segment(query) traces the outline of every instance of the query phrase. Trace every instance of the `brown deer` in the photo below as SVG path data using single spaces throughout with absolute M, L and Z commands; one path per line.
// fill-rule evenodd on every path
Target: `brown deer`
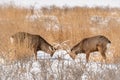
M 111 42 L 109 39 L 104 36 L 100 35 L 96 36 L 90 37 L 89 38 L 85 38 L 82 40 L 77 44 L 73 47 L 71 48 L 71 52 L 69 53 L 72 59 L 76 59 L 75 58 L 78 53 L 85 53 L 86 55 L 86 59 L 88 60 L 86 60 L 88 63 L 90 53 L 95 51 L 99 51 L 101 54 L 104 60 L 106 60 L 106 56 L 105 53 L 108 47 L 108 44 L 112 43 Z
M 44 39 L 39 35 L 36 35 L 24 32 L 19 32 L 15 34 L 10 37 L 11 44 L 14 44 L 14 46 L 20 44 L 21 47 L 22 45 L 22 43 L 26 43 L 28 46 L 28 47 L 33 49 L 34 50 L 35 60 L 37 60 L 37 51 L 40 50 L 44 51 L 51 55 L 51 57 L 52 57 L 56 49 Z

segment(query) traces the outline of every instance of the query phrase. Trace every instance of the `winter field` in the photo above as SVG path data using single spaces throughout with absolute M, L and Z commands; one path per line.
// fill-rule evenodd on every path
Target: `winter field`
M 28 8 L 17 8 L 13 6 L 8 6 L 10 7 L 0 7 L 0 61 L 0 80 L 119 80 L 120 78 L 119 73 L 120 75 L 120 53 L 119 55 L 120 49 L 120 35 L 119 37 L 120 31 L 120 12 L 119 8 L 103 8 L 95 7 L 91 8 L 85 7 L 76 7 L 70 8 L 66 6 L 62 8 L 56 7 L 57 6 L 45 7 L 40 8 L 42 9 L 37 9 L 32 6 L 28 9 Z M 19 31 L 32 33 L 33 34 L 38 34 L 42 36 L 47 41 L 58 49 L 54 54 L 52 58 L 47 53 L 40 51 L 38 53 L 38 61 L 35 61 L 33 55 L 33 51 L 30 50 L 23 46 L 17 49 L 17 53 L 15 54 L 12 52 L 9 37 Z M 86 64 L 85 54 L 80 54 L 76 57 L 78 58 L 74 60 L 73 61 L 67 52 L 70 48 L 76 44 L 82 39 L 86 37 L 88 37 L 96 35 L 100 35 L 100 34 L 105 36 L 109 38 L 112 41 L 110 49 L 106 52 L 107 57 L 107 61 L 105 64 L 99 52 L 97 52 L 91 53 L 90 57 L 90 61 Z

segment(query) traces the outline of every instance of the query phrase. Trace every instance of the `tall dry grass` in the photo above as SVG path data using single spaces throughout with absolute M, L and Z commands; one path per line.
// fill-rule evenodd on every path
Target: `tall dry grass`
M 119 50 L 120 44 L 120 38 L 119 34 L 120 29 L 119 25 L 120 15 L 120 10 L 118 9 L 113 9 L 105 8 L 107 9 L 95 8 L 86 8 L 88 7 L 80 8 L 81 7 L 69 8 L 65 7 L 64 9 L 61 9 L 57 7 L 53 6 L 48 9 L 49 8 L 43 8 L 40 10 L 34 10 L 34 8 L 29 9 L 21 9 L 10 6 L 11 7 L 5 8 L 0 8 L 0 49 L 1 53 L 4 53 L 4 55 L 8 55 L 8 49 L 10 49 L 9 37 L 17 32 L 22 31 L 40 35 L 45 39 L 51 44 L 54 45 L 55 43 L 60 44 L 65 41 L 66 41 L 66 43 L 69 47 L 70 48 L 74 45 L 76 44 L 82 39 L 86 37 L 88 37 L 96 35 L 103 35 L 107 37 L 111 40 L 112 43 L 111 50 L 114 56 L 114 60 L 115 62 L 119 61 L 120 53 L 119 55 L 120 49 Z M 64 47 L 63 49 L 68 49 L 68 47 Z M 38 16 L 35 17 L 35 14 L 36 15 Z M 25 53 L 21 54 L 22 55 Z

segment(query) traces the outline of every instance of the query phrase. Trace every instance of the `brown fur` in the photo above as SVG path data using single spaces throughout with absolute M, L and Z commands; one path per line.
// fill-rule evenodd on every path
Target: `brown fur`
M 85 53 L 86 55 L 87 62 L 88 62 L 90 53 L 95 51 L 99 51 L 104 59 L 106 59 L 106 57 L 105 53 L 107 48 L 107 44 L 112 42 L 107 38 L 105 36 L 99 35 L 97 36 L 86 38 L 85 38 L 78 43 L 78 44 L 74 46 L 71 50 L 70 56 L 74 59 L 75 59 L 76 55 L 79 53 Z
M 22 45 L 22 43 L 26 43 L 28 47 L 28 48 L 32 48 L 34 51 L 36 61 L 37 59 L 37 52 L 38 50 L 42 50 L 50 54 L 51 56 L 52 57 L 55 51 L 55 48 L 51 45 L 44 39 L 39 35 L 36 35 L 24 32 L 19 32 L 15 34 L 10 37 L 11 43 L 15 45 L 13 46 L 20 44 L 21 47 Z

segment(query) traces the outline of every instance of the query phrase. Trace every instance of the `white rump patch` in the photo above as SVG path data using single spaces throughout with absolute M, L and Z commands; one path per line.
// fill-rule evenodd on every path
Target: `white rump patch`
M 108 48 L 106 49 L 109 49 L 111 44 L 112 43 L 108 43 L 106 47 Z
M 13 43 L 14 41 L 14 40 L 11 36 L 10 38 L 10 42 Z
M 0 57 L 0 64 L 4 64 L 5 62 L 4 58 Z
M 110 45 L 112 44 L 108 43 L 106 46 L 107 48 L 106 53 L 110 55 L 111 53 Z

